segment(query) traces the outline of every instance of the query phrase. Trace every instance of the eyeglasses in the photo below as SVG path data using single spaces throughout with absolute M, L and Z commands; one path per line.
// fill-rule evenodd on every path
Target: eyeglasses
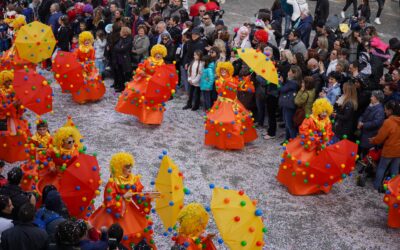
M 132 165 L 125 165 L 124 168 L 128 170 L 132 168 Z
M 66 143 L 70 145 L 74 143 L 74 140 L 68 140 Z

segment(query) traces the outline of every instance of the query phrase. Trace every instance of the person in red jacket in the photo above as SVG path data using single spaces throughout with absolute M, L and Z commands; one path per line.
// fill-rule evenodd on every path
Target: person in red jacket
M 374 188 L 380 191 L 383 191 L 382 182 L 386 171 L 389 167 L 391 176 L 398 175 L 400 166 L 400 103 L 396 101 L 392 100 L 385 104 L 385 111 L 387 118 L 384 122 L 378 133 L 375 137 L 369 139 L 371 144 L 380 145 L 378 144 L 383 144 L 382 154 L 377 169 L 376 176 L 374 182 Z

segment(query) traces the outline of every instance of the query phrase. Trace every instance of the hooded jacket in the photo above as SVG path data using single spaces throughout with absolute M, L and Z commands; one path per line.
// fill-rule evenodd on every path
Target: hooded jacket
M 373 138 L 372 143 L 376 145 L 383 144 L 382 157 L 391 158 L 400 158 L 400 116 L 396 116 L 392 115 L 384 121 L 383 125 L 379 130 L 377 135 Z

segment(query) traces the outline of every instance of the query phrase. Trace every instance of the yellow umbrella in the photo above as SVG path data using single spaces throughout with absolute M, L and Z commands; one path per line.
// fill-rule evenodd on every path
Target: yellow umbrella
M 228 190 L 220 188 L 214 188 L 213 191 L 211 205 L 211 210 L 222 238 L 226 244 L 231 249 L 262 249 L 264 244 L 263 239 L 263 235 L 266 231 L 261 218 L 262 212 L 256 208 L 254 204 L 246 194 L 242 191 Z
M 56 44 L 56 40 L 50 26 L 35 21 L 21 27 L 17 34 L 16 38 L 15 43 L 18 53 L 21 58 L 33 63 L 38 63 L 42 61 L 51 57 Z
M 184 203 L 184 197 L 185 191 L 183 183 L 183 176 L 179 169 L 172 160 L 169 156 L 165 155 L 163 157 L 157 177 L 155 181 L 155 186 L 156 190 L 160 193 L 160 198 L 156 200 L 156 207 L 155 209 L 160 218 L 161 219 L 166 230 L 170 229 L 175 226 L 180 211 L 183 207 Z
M 244 49 L 238 49 L 238 54 L 241 59 L 256 73 L 262 77 L 269 82 L 278 85 L 278 74 L 275 66 L 272 61 L 267 58 L 265 54 L 252 48 L 248 48 Z

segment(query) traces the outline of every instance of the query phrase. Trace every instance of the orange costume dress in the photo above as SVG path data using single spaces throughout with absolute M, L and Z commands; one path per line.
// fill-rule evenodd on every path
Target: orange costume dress
M 93 44 L 93 37 L 90 32 L 82 32 L 79 36 L 79 41 L 80 45 L 78 49 L 74 52 L 78 61 L 84 64 L 83 70 L 84 82 L 83 86 L 77 91 L 72 93 L 72 97 L 75 102 L 82 104 L 88 102 L 93 102 L 97 101 L 101 99 L 105 93 L 105 87 L 101 77 L 94 63 L 95 59 L 95 53 L 94 49 L 92 45 L 85 46 L 84 43 L 86 40 L 90 41 L 90 44 Z
M 212 108 L 207 113 L 205 124 L 205 145 L 213 146 L 219 149 L 242 149 L 246 143 L 253 141 L 257 138 L 257 133 L 254 127 L 253 122 L 252 113 L 246 109 L 243 105 L 237 98 L 237 94 L 239 86 L 239 82 L 237 78 L 231 76 L 233 72 L 233 66 L 229 63 L 219 63 L 216 71 L 219 76 L 218 80 L 215 82 L 216 88 L 219 95 Z M 220 76 L 220 69 L 227 69 L 229 75 L 224 77 Z
M 133 246 L 145 240 L 155 250 L 154 242 L 151 235 L 153 234 L 152 223 L 148 215 L 151 210 L 151 200 L 142 194 L 143 186 L 140 181 L 140 176 L 136 176 L 130 173 L 127 177 L 123 177 L 121 169 L 127 164 L 134 165 L 133 157 L 126 153 L 117 153 L 111 160 L 110 166 L 112 175 L 105 188 L 104 195 L 104 203 L 89 217 L 89 221 L 98 231 L 103 226 L 109 227 L 114 223 L 119 223 L 125 232 L 121 243 L 129 249 L 133 249 Z M 134 196 L 125 200 L 124 196 L 127 192 L 132 192 Z
M 400 228 L 400 175 L 397 175 L 397 176 L 391 179 L 384 182 L 384 186 L 385 192 L 384 201 L 388 206 L 388 216 L 387 225 L 392 228 Z
M 2 160 L 11 163 L 18 161 L 22 161 L 27 159 L 27 155 L 25 150 L 25 146 L 27 139 L 30 135 L 30 133 L 27 121 L 23 117 L 24 109 L 22 106 L 15 103 L 17 100 L 11 90 L 3 85 L 4 82 L 9 81 L 13 79 L 13 74 L 9 71 L 2 71 L 0 74 L 0 160 Z
M 354 169 L 357 150 L 357 145 L 347 140 L 343 140 L 334 144 L 330 144 L 333 136 L 331 121 L 329 120 L 329 116 L 332 111 L 332 107 L 326 99 L 318 99 L 313 106 L 313 114 L 305 118 L 299 129 L 299 136 L 288 143 L 284 148 L 284 154 L 283 152 L 277 179 L 280 183 L 287 187 L 289 192 L 294 195 L 307 195 L 321 193 L 321 192 L 328 193 L 331 189 L 333 184 L 344 179 Z M 326 118 L 322 119 L 318 116 L 323 112 L 327 112 Z
M 169 100 L 172 94 L 175 93 L 175 87 L 178 80 L 175 65 L 166 65 L 163 59 L 156 59 L 155 54 L 166 55 L 166 48 L 162 45 L 154 45 L 151 51 L 152 56 L 148 58 L 142 63 L 138 67 L 132 81 L 127 84 L 124 91 L 119 97 L 115 110 L 121 113 L 133 115 L 137 117 L 139 121 L 145 124 L 149 124 L 158 125 L 162 123 L 163 118 L 163 114 L 165 110 L 165 102 Z

